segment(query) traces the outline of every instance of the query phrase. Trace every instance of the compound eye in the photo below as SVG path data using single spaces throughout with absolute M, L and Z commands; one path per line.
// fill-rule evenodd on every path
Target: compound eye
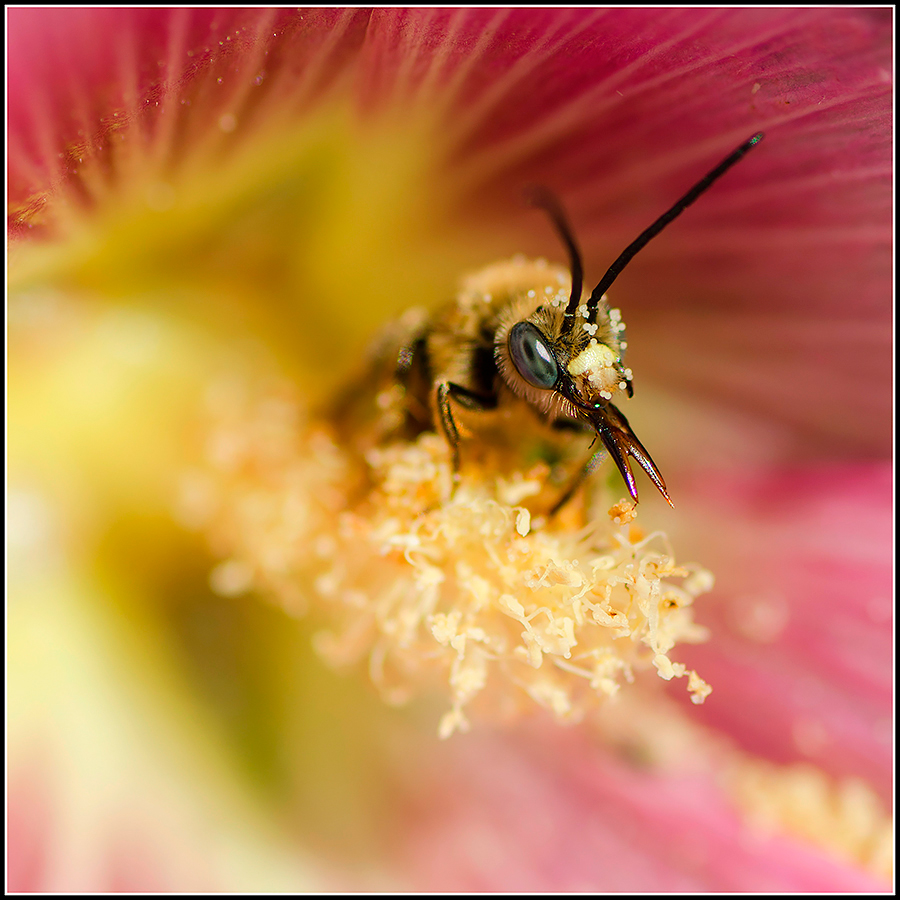
M 522 377 L 533 386 L 544 389 L 552 389 L 557 382 L 559 371 L 557 362 L 539 329 L 529 322 L 519 322 L 510 329 L 508 341 L 511 356 L 516 368 Z

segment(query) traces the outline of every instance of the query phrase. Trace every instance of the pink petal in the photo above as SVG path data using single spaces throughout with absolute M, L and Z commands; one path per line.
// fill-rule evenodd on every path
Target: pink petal
M 595 892 L 804 891 L 884 891 L 886 885 L 834 860 L 796 839 L 755 831 L 741 822 L 724 793 L 710 781 L 709 772 L 687 771 L 666 776 L 626 764 L 621 757 L 599 748 L 576 731 L 538 733 L 535 728 L 500 738 L 478 733 L 435 752 L 433 775 L 420 783 L 410 816 L 415 821 L 399 851 L 414 876 L 411 888 L 419 891 Z
M 7 816 L 7 888 L 13 892 L 32 892 L 47 889 L 48 847 L 46 838 L 52 821 L 49 796 L 50 790 L 46 777 L 46 768 L 38 757 L 33 757 L 27 764 L 9 766 Z
M 697 721 L 730 734 L 745 751 L 781 763 L 805 760 L 836 776 L 858 776 L 876 789 L 889 804 L 892 797 L 893 690 L 892 619 L 892 477 L 888 464 L 821 468 L 754 478 L 702 473 L 680 487 L 690 499 L 682 519 L 696 517 L 694 533 L 675 536 L 681 553 L 697 552 L 718 577 L 714 597 L 698 605 L 696 618 L 712 630 L 710 643 L 684 649 L 679 657 L 713 685 L 713 694 L 693 713 Z

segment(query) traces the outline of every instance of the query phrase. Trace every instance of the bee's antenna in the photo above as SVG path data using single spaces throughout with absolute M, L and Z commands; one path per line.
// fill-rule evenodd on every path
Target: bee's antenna
M 588 302 L 589 318 L 592 318 L 603 295 L 630 261 L 644 246 L 687 208 L 721 176 L 741 159 L 749 150 L 763 139 L 764 133 L 759 131 L 742 144 L 695 185 L 665 213 L 661 216 L 624 250 L 618 258 L 609 268 L 601 280 L 593 290 Z
M 566 317 L 572 317 L 581 301 L 583 285 L 583 266 L 580 252 L 559 199 L 548 188 L 541 186 L 534 186 L 526 191 L 526 198 L 531 205 L 544 209 L 549 215 L 569 253 L 572 285 L 569 302 L 565 313 Z

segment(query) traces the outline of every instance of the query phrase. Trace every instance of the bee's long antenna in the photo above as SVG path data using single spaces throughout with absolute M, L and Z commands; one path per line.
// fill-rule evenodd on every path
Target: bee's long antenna
M 531 205 L 544 209 L 548 213 L 569 253 L 572 285 L 570 296 L 565 315 L 569 317 L 573 317 L 577 308 L 580 304 L 583 286 L 583 266 L 580 252 L 559 199 L 548 189 L 542 186 L 534 186 L 527 191 L 527 198 Z
M 592 318 L 603 295 L 630 261 L 644 246 L 687 208 L 721 176 L 741 159 L 749 150 L 763 139 L 764 133 L 759 131 L 741 145 L 695 185 L 665 213 L 661 216 L 624 250 L 618 258 L 609 268 L 601 280 L 593 290 L 588 303 L 589 317 Z

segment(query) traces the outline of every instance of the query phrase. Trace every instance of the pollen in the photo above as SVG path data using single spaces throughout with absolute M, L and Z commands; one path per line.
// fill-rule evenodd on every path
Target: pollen
M 810 764 L 780 766 L 757 759 L 738 757 L 731 771 L 728 786 L 751 825 L 761 834 L 779 832 L 793 835 L 857 866 L 886 881 L 892 880 L 894 840 L 892 817 L 873 790 L 861 780 L 854 778 L 837 780 Z
M 643 536 L 636 528 L 634 506 L 625 500 L 613 505 L 604 479 L 591 479 L 592 491 L 557 517 L 546 516 L 548 471 L 501 449 L 465 465 L 453 493 L 449 447 L 440 435 L 427 432 L 415 440 L 392 440 L 371 446 L 338 437 L 329 419 L 311 419 L 300 403 L 262 391 L 256 399 L 244 388 L 210 412 L 209 452 L 192 477 L 190 521 L 203 530 L 221 562 L 214 577 L 226 593 L 252 591 L 298 616 L 310 614 L 320 626 L 313 647 L 329 665 L 370 678 L 388 703 L 401 703 L 420 693 L 443 693 L 446 712 L 434 719 L 440 736 L 467 730 L 473 720 L 499 721 L 540 707 L 560 723 L 577 722 L 620 692 L 650 679 L 682 679 L 696 702 L 702 702 L 710 687 L 675 656 L 677 645 L 705 640 L 705 631 L 693 621 L 693 601 L 710 581 L 701 567 L 678 565 L 663 535 Z M 232 447 L 226 458 L 214 448 Z
M 622 374 L 618 364 L 618 356 L 611 348 L 592 338 L 588 346 L 568 364 L 567 368 L 569 373 L 576 378 L 582 377 L 581 387 L 586 389 L 589 385 L 592 391 L 596 391 L 604 399 L 609 400 L 622 381 Z
M 571 375 L 576 376 L 592 371 L 596 371 L 613 367 L 618 359 L 616 355 L 607 345 L 598 343 L 590 345 L 569 363 L 567 368 Z

